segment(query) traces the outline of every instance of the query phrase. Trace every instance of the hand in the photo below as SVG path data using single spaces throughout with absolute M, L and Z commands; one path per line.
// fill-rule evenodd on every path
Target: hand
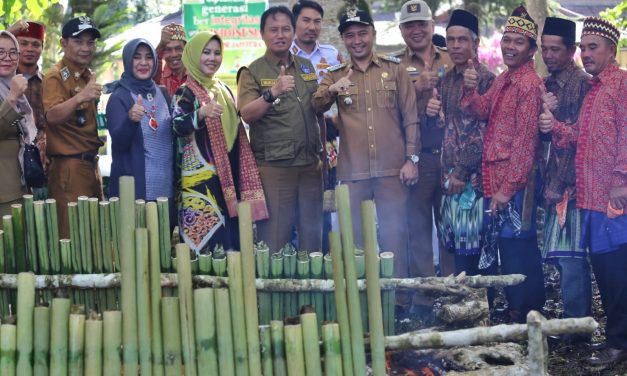
M 285 66 L 281 66 L 279 75 L 278 76 L 275 85 L 272 86 L 271 90 L 274 97 L 277 97 L 287 92 L 294 90 L 295 86 L 294 76 L 285 73 L 286 69 Z
M 131 121 L 135 122 L 136 123 L 140 122 L 145 112 L 145 108 L 143 105 L 143 99 L 141 95 L 138 95 L 136 103 L 133 105 L 129 111 L 128 115 Z
M 408 186 L 413 186 L 418 182 L 419 176 L 418 171 L 418 167 L 410 161 L 406 161 L 400 171 L 400 179 L 402 183 Z
M 441 107 L 441 102 L 439 94 L 437 88 L 433 88 L 433 92 L 432 97 L 429 101 L 427 105 L 426 111 L 426 115 L 429 117 L 436 117 L 440 113 Z
M 447 191 L 449 195 L 457 194 L 461 193 L 465 190 L 466 184 L 464 181 L 458 179 L 454 176 L 451 173 L 448 177 L 448 191 Z
M 417 78 L 414 82 L 414 86 L 417 92 L 420 92 L 425 90 L 434 88 L 437 84 L 438 78 L 435 72 L 434 72 L 429 69 L 425 69 Z
M 554 117 L 550 110 L 549 111 L 549 106 L 545 103 L 543 103 L 543 112 L 540 114 L 539 119 L 539 130 L 543 133 L 549 133 L 552 131 L 554 124 Z
M 102 91 L 102 86 L 96 82 L 95 74 L 92 74 L 88 83 L 79 93 L 81 103 L 89 102 L 94 101 L 100 98 Z
M 464 87 L 472 90 L 476 90 L 478 86 L 479 76 L 474 66 L 474 63 L 472 59 L 468 59 L 468 68 L 464 71 Z
M 29 25 L 27 21 L 23 20 L 19 20 L 9 27 L 7 30 L 8 31 L 15 35 L 17 33 L 23 32 L 28 30 Z
M 614 208 L 619 210 L 622 209 L 627 209 L 627 187 L 613 187 L 610 191 L 610 205 Z
M 18 75 L 13 76 L 10 83 L 10 87 L 9 92 L 7 96 L 7 101 L 14 106 L 17 101 L 26 91 L 28 86 L 28 82 L 24 76 L 20 74 L 16 74 Z
M 556 96 L 552 93 L 551 92 L 547 92 L 542 95 L 542 100 L 548 107 L 548 108 L 551 112 L 556 110 L 558 106 L 558 100 Z
M 511 197 L 509 197 L 504 194 L 500 191 L 499 190 L 491 199 L 489 208 L 491 211 L 491 215 L 496 215 L 498 210 L 502 210 L 506 208 L 507 207 L 507 203 L 510 201 Z
M 329 91 L 332 93 L 336 93 L 343 92 L 347 91 L 348 89 L 352 84 L 350 80 L 351 77 L 353 73 L 352 69 L 349 69 L 347 75 L 341 78 L 336 82 L 329 87 Z
M 202 106 L 199 111 L 201 119 L 203 119 L 207 117 L 214 118 L 219 118 L 223 112 L 223 108 L 218 102 L 214 100 Z

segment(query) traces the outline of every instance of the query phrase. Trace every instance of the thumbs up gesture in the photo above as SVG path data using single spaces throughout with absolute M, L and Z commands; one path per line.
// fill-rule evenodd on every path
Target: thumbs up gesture
M 128 115 L 131 121 L 135 122 L 136 123 L 140 122 L 145 112 L 145 108 L 143 105 L 143 98 L 140 93 L 140 95 L 138 95 L 136 103 L 133 105 L 129 111 Z
M 467 69 L 464 71 L 464 87 L 468 89 L 474 90 L 478 87 L 479 77 L 478 73 L 474 67 L 474 63 L 472 59 L 468 59 L 468 65 Z
M 350 79 L 353 73 L 353 69 L 349 69 L 348 73 L 346 75 L 330 86 L 329 87 L 329 91 L 332 93 L 346 92 L 348 89 L 352 84 L 351 80 Z
M 554 124 L 554 117 L 552 113 L 549 108 L 549 105 L 546 103 L 542 103 L 543 111 L 539 117 L 539 130 L 543 133 L 549 133 L 552 131 Z
M 433 88 L 437 85 L 438 78 L 435 72 L 430 69 L 424 69 L 417 78 L 414 82 L 414 86 L 417 92 L 420 92 L 429 89 Z
M 286 73 L 286 67 L 281 65 L 280 72 L 275 83 L 272 87 L 271 90 L 274 97 L 277 97 L 287 92 L 294 90 L 295 86 L 295 81 L 293 76 Z
M 441 109 L 441 102 L 439 94 L 437 88 L 433 88 L 433 92 L 432 97 L 429 101 L 427 105 L 426 111 L 426 115 L 429 117 L 436 117 L 439 113 Z
M 88 83 L 79 93 L 82 104 L 83 103 L 97 100 L 101 96 L 102 90 L 102 86 L 96 82 L 95 74 L 92 74 Z

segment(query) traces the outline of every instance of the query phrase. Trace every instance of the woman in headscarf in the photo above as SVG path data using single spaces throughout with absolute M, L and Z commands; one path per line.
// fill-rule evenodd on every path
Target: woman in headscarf
M 32 143 L 36 135 L 37 131 L 31 107 L 24 94 L 27 88 L 27 80 L 21 75 L 16 75 L 19 56 L 19 44 L 13 34 L 7 31 L 0 31 L 0 182 L 0 216 L 11 213 L 11 205 L 20 201 L 23 194 L 28 193 L 23 175 L 24 157 L 24 145 Z
M 128 41 L 123 50 L 123 60 L 124 70 L 120 80 L 113 84 L 113 91 L 107 103 L 106 113 L 109 132 L 112 140 L 112 163 L 109 187 L 109 196 L 119 196 L 119 176 L 129 175 L 134 177 L 136 199 L 155 200 L 159 197 L 168 197 L 172 203 L 174 196 L 174 137 L 172 133 L 169 99 L 165 90 L 158 87 L 152 79 L 157 65 L 157 56 L 154 48 L 147 40 L 141 38 Z
M 268 214 L 260 178 L 244 128 L 238 115 L 231 90 L 215 76 L 222 62 L 223 44 L 219 36 L 208 32 L 199 32 L 190 39 L 184 49 L 182 61 L 188 73 L 187 81 L 177 90 L 173 103 L 173 130 L 178 137 L 177 154 L 181 176 L 179 182 L 179 226 L 181 239 L 197 252 L 206 253 L 219 246 L 225 249 L 239 250 L 239 241 L 237 219 L 237 205 L 239 200 L 251 202 L 253 220 L 266 219 Z

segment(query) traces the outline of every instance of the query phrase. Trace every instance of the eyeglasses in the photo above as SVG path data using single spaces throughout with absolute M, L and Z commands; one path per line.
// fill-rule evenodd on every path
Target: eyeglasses
M 10 60 L 17 60 L 19 55 L 19 52 L 16 50 L 10 50 L 8 51 L 3 49 L 1 50 L 0 51 L 0 60 L 3 60 L 8 56 Z

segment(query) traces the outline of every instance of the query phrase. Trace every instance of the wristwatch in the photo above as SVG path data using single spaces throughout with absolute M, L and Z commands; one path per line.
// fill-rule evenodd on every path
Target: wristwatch
M 262 96 L 264 100 L 268 103 L 272 103 L 274 102 L 276 98 L 273 95 L 270 89 L 267 89 L 263 91 Z
M 406 160 L 412 162 L 412 164 L 417 165 L 419 161 L 419 156 L 415 154 L 411 154 L 413 155 L 406 156 Z

